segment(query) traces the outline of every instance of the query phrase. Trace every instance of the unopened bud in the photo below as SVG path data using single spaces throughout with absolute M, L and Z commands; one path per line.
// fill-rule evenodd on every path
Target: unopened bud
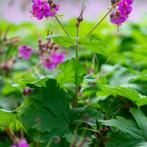
M 23 90 L 23 95 L 25 96 L 29 95 L 32 91 L 33 90 L 29 87 L 25 87 Z

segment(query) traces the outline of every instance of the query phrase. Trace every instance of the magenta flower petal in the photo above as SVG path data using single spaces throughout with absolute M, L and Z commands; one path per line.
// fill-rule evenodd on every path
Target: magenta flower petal
M 44 67 L 50 70 L 51 70 L 55 69 L 56 65 L 55 63 L 48 58 L 49 59 L 45 59 L 42 63 Z
M 129 5 L 133 4 L 133 0 L 126 0 L 126 1 Z
M 31 11 L 34 17 L 35 17 L 40 20 L 44 18 L 45 17 L 50 17 L 48 16 L 53 17 L 59 10 L 59 5 L 56 5 L 53 9 L 53 11 L 51 10 L 50 5 L 49 5 L 47 0 L 46 1 L 42 0 L 32 0 L 32 11 Z
M 18 49 L 18 53 L 19 57 L 21 57 L 25 59 L 26 60 L 28 60 L 32 54 L 32 48 L 31 47 L 26 45 L 21 45 L 23 46 L 19 46 Z
M 48 58 L 44 59 L 43 59 L 42 63 L 44 67 L 50 70 L 51 70 L 55 69 L 58 64 L 64 61 L 65 55 L 64 53 L 60 53 L 55 51 L 53 51 L 49 54 Z
M 20 139 L 18 143 L 18 147 L 29 147 L 29 146 L 26 140 L 24 139 Z
M 132 12 L 132 8 L 133 0 L 121 0 L 118 4 L 117 8 L 112 12 L 111 11 L 110 17 L 110 21 L 115 24 L 120 25 L 126 21 L 127 21 L 128 18 L 130 13 Z
M 59 64 L 59 63 L 63 62 L 64 58 L 65 58 L 65 54 L 63 53 L 61 53 L 53 51 L 52 53 L 51 51 L 50 58 L 51 59 L 53 60 L 55 64 Z

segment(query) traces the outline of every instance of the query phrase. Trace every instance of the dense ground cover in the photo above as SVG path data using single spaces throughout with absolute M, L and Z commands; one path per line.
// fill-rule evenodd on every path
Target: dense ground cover
M 77 20 L 73 18 L 63 24 L 66 29 L 65 34 L 53 17 L 44 22 L 44 26 L 37 26 L 32 23 L 26 22 L 19 25 L 11 24 L 1 19 L 0 24 L 0 109 L 0 147 L 10 147 L 13 143 L 15 147 L 27 147 L 22 145 L 22 146 L 17 143 L 28 143 L 30 147 L 123 147 L 147 147 L 147 110 L 147 45 L 146 41 L 147 33 L 147 26 L 145 21 L 141 23 L 128 23 L 118 28 L 111 24 L 104 22 L 93 32 L 87 36 L 87 34 L 95 24 L 95 22 L 86 22 L 81 20 L 82 12 L 80 16 Z M 42 19 L 42 14 L 38 16 L 34 13 L 37 18 Z M 120 20 L 116 21 L 110 20 L 114 23 L 120 23 Z M 80 27 L 78 34 L 77 27 Z

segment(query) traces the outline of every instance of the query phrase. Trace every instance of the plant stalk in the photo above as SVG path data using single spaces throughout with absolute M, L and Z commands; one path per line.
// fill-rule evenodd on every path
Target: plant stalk
M 58 15 L 54 15 L 55 18 L 61 27 L 65 34 L 69 37 L 70 37 L 69 33 L 67 31 L 64 26 L 61 22 L 57 16 Z
M 78 42 L 79 38 L 79 27 L 77 27 L 77 31 L 75 43 L 75 52 L 76 58 L 75 56 L 77 64 L 76 65 L 75 75 L 75 79 L 76 91 L 75 90 L 76 94 L 74 102 L 74 103 L 75 108 L 78 104 L 78 74 L 77 69 L 78 71 L 77 66 L 79 59 L 79 55 L 78 50 L 79 52 L 79 46 Z
M 75 57 L 76 61 L 75 70 L 75 96 L 72 102 L 72 106 L 75 107 L 77 107 L 78 103 L 78 74 L 77 69 L 78 71 L 77 66 L 79 59 L 79 55 L 78 50 L 79 52 L 79 46 L 78 42 L 79 38 L 79 27 L 77 27 L 77 30 L 75 42 Z
M 77 30 L 76 31 L 75 46 L 75 57 L 76 61 L 75 72 L 75 98 L 73 100 L 72 105 L 73 107 L 77 107 L 78 103 L 78 93 L 79 89 L 78 84 L 78 65 L 77 65 L 79 61 L 79 53 L 78 55 L 79 47 L 79 35 L 80 25 L 83 20 L 83 15 L 85 8 L 85 0 L 84 0 L 82 6 L 80 14 L 78 18 L 77 19 L 76 26 Z
M 111 12 L 116 6 L 115 4 L 114 7 L 113 5 L 110 9 L 99 22 L 88 32 L 87 36 L 90 36 L 95 29 L 101 24 L 104 20 Z

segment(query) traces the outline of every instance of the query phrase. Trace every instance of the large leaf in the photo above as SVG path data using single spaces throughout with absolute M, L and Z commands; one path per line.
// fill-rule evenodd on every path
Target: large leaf
M 110 86 L 106 85 L 108 86 L 101 86 L 99 87 L 99 91 L 97 93 L 98 96 L 110 96 L 108 95 L 118 96 L 116 95 L 123 96 L 123 97 L 128 99 L 130 100 L 139 106 L 146 105 L 147 103 L 147 96 L 142 95 L 135 90 L 130 88 L 118 86 Z
M 32 85 L 28 85 L 34 89 L 32 94 L 28 97 L 28 99 L 20 109 L 19 112 L 20 117 L 25 127 L 29 130 L 33 129 L 34 130 L 39 133 L 40 132 L 48 134 L 50 136 L 58 135 L 60 136 L 64 134 L 64 133 L 68 131 L 69 117 L 68 118 L 69 112 L 69 104 L 70 98 L 68 94 L 62 89 L 60 88 L 55 80 L 50 79 L 46 82 L 45 86 L 39 87 L 41 86 Z

